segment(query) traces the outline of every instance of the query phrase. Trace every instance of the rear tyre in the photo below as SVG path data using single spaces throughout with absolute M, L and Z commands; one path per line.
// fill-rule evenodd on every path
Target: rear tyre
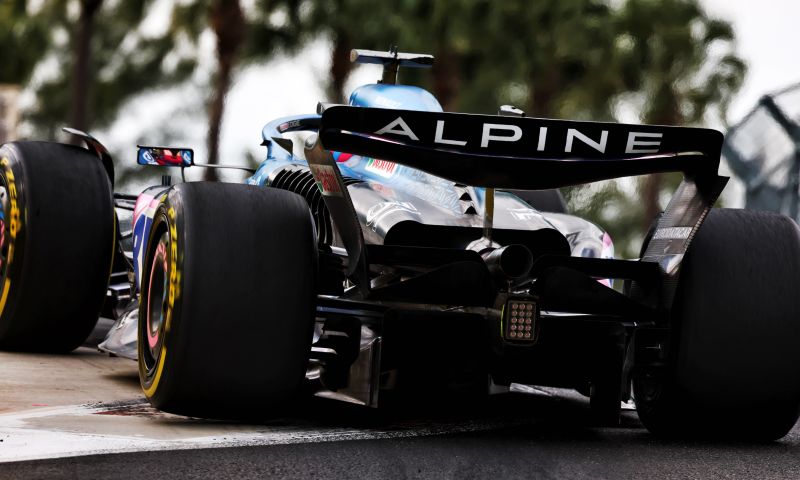
M 0 146 L 0 199 L 2 203 L 2 216 L 0 220 L 0 348 L 12 350 L 63 352 L 73 350 L 84 342 L 94 328 L 106 293 L 116 236 L 113 197 L 110 181 L 99 159 L 85 149 L 63 144 L 40 142 L 16 142 Z
M 191 183 L 175 185 L 157 211 L 147 247 L 142 280 L 138 337 L 140 381 L 146 396 L 152 405 L 162 410 L 185 415 L 224 419 L 268 416 L 297 396 L 304 380 L 312 335 L 315 307 L 315 282 L 317 263 L 316 234 L 306 201 L 296 194 L 281 190 L 245 185 L 214 183 Z
M 750 440 L 771 440 L 783 437 L 794 425 L 800 412 L 800 298 L 797 291 L 800 280 L 800 231 L 795 223 L 787 217 L 771 213 L 742 210 L 714 209 L 698 231 L 684 260 L 673 310 L 673 328 L 670 351 L 671 367 L 663 373 L 634 376 L 634 393 L 640 419 L 652 433 L 668 436 L 694 436 L 736 438 Z

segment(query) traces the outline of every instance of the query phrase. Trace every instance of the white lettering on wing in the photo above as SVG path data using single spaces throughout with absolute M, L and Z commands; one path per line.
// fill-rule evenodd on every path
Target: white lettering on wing
M 625 153 L 658 153 L 663 133 L 634 132 L 629 132 Z M 644 138 L 659 139 L 658 141 L 642 141 L 638 139 L 640 137 Z M 645 146 L 657 147 L 655 148 L 636 148 L 639 147 L 643 147 Z
M 572 152 L 573 140 L 577 139 L 601 153 L 605 153 L 608 136 L 608 130 L 603 130 L 601 134 L 601 138 L 599 142 L 596 142 L 576 129 L 569 128 L 567 134 L 565 148 L 565 152 L 569 153 Z
M 452 140 L 443 138 L 443 133 L 445 121 L 439 120 L 437 123 L 434 142 L 438 143 L 451 145 L 462 146 L 466 145 L 467 141 Z
M 481 142 L 481 147 L 486 148 L 489 142 L 490 141 L 517 142 L 522 136 L 522 130 L 520 127 L 513 125 L 498 124 L 490 123 L 483 123 L 483 130 Z M 493 130 L 512 132 L 512 135 L 492 135 Z
M 374 133 L 378 135 L 389 133 L 406 136 L 415 141 L 419 141 L 419 139 L 410 128 L 407 124 L 402 118 L 403 117 L 399 117 L 381 129 Z

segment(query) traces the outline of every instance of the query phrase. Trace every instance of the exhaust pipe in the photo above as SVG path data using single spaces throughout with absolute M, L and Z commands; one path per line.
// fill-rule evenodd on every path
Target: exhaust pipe
M 533 256 L 529 249 L 523 245 L 519 244 L 512 244 L 493 250 L 482 255 L 491 274 L 500 279 L 505 280 L 513 280 L 521 278 L 527 275 L 530 271 L 533 265 Z

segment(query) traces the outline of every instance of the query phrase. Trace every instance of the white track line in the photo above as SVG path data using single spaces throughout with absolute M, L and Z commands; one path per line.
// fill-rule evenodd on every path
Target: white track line
M 394 424 L 382 429 L 355 429 L 313 426 L 229 425 L 203 422 L 198 426 L 207 434 L 191 436 L 192 431 L 198 424 L 196 420 L 158 413 L 166 427 L 157 425 L 157 436 L 148 433 L 118 434 L 110 434 L 91 427 L 98 422 L 105 423 L 105 430 L 131 417 L 113 415 L 97 415 L 119 407 L 104 405 L 79 405 L 29 410 L 0 416 L 0 462 L 7 462 L 101 454 L 170 450 L 232 447 L 381 439 L 437 435 L 486 430 L 525 423 L 524 421 L 504 419 L 460 420 L 423 425 L 418 423 Z M 134 402 L 124 404 L 124 408 L 150 408 L 145 404 Z M 219 430 L 210 434 L 209 429 Z M 160 420 L 148 420 L 150 424 Z

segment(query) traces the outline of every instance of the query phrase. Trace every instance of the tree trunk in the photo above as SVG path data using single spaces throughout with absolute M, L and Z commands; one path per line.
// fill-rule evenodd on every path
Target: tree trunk
M 557 116 L 555 100 L 559 87 L 559 76 L 558 71 L 554 68 L 550 68 L 544 76 L 539 76 L 539 72 L 534 72 L 529 79 L 529 86 L 530 96 L 527 115 L 532 117 L 553 118 Z
M 231 81 L 239 50 L 244 40 L 245 20 L 239 1 L 223 0 L 215 0 L 210 7 L 209 14 L 209 23 L 216 36 L 217 44 L 217 70 L 214 81 L 214 86 L 209 106 L 208 159 L 208 164 L 218 164 L 220 136 L 226 96 L 230 87 Z M 210 168 L 205 171 L 204 179 L 208 181 L 214 181 L 218 180 L 217 170 Z
M 102 0 L 83 0 L 80 5 L 81 9 L 79 21 L 76 27 L 73 55 L 73 69 L 71 82 L 70 117 L 69 122 L 71 127 L 84 131 L 88 130 L 88 124 L 90 97 L 93 76 L 91 70 L 91 44 L 93 33 L 95 16 L 102 4 Z M 81 143 L 77 138 L 73 138 L 73 142 Z
M 350 35 L 345 30 L 341 30 L 334 33 L 334 41 L 331 62 L 330 75 L 328 89 L 328 97 L 329 101 L 341 104 L 345 103 L 346 99 L 346 95 L 344 91 L 345 84 L 352 69 L 352 63 L 350 60 L 350 53 L 352 46 Z
M 433 65 L 431 70 L 431 74 L 433 78 L 433 93 L 442 106 L 444 111 L 455 111 L 457 107 L 457 102 L 461 87 L 461 82 L 460 59 L 457 54 L 443 44 L 441 42 L 436 54 L 436 60 Z

